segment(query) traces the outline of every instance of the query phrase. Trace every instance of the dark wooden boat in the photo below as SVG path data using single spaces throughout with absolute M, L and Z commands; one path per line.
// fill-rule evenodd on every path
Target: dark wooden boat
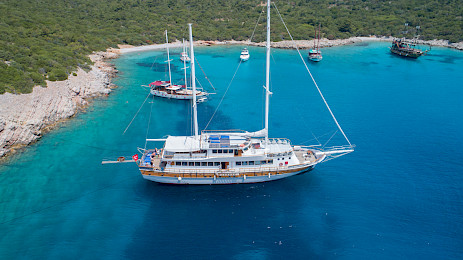
M 392 42 L 392 46 L 390 48 L 391 53 L 404 57 L 417 58 L 421 56 L 426 54 L 429 50 L 424 51 L 414 47 L 416 45 L 408 41 L 400 39 L 396 39 Z

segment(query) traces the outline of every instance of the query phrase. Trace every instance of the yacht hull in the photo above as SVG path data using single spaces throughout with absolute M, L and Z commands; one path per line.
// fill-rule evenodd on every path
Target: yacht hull
M 170 94 L 163 91 L 153 90 L 153 88 L 150 92 L 151 94 L 155 96 L 167 98 L 172 99 L 189 100 L 193 99 L 193 95 L 188 95 Z M 206 95 L 202 93 L 201 93 L 196 96 L 198 97 L 202 97 Z
M 279 171 L 273 172 L 263 173 L 259 173 L 262 174 L 255 177 L 253 173 L 245 174 L 237 174 L 222 172 L 224 173 L 219 172 L 215 175 L 211 174 L 206 177 L 187 177 L 183 174 L 178 174 L 174 176 L 161 176 L 158 174 L 151 174 L 147 171 L 140 170 L 144 179 L 160 183 L 171 184 L 203 185 L 208 184 L 210 185 L 215 184 L 233 184 L 256 183 L 272 181 L 281 179 L 289 177 L 309 171 L 313 169 L 316 165 L 307 165 L 309 166 L 300 167 L 292 169 L 287 169 Z M 194 174 L 189 174 L 190 176 Z

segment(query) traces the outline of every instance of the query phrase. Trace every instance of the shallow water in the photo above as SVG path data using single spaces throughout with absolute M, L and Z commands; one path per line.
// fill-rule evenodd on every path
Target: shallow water
M 222 186 L 177 186 L 161 185 L 143 180 L 135 164 L 102 165 L 100 160 L 133 155 L 138 147 L 145 147 L 145 138 L 160 138 L 166 135 L 187 135 L 191 133 L 189 102 L 148 98 L 127 132 L 123 132 L 147 96 L 147 89 L 141 86 L 154 80 L 167 78 L 164 53 L 160 51 L 125 54 L 113 62 L 121 72 L 115 82 L 119 87 L 108 98 L 95 101 L 88 111 L 63 124 L 23 152 L 13 156 L 0 168 L 0 259 L 51 259 L 230 258 L 234 259 L 323 258 L 373 259 L 419 258 L 459 259 L 463 257 L 463 210 L 462 206 L 463 173 L 463 106 L 461 102 L 463 94 L 463 52 L 434 47 L 429 55 L 413 61 L 388 54 L 387 43 L 364 44 L 323 49 L 323 61 L 309 66 L 332 109 L 351 142 L 357 145 L 355 153 L 321 164 L 309 173 L 270 183 Z M 346 145 L 335 126 L 294 50 L 272 50 L 272 93 L 270 112 L 270 136 L 290 138 L 294 144 Z M 240 129 L 255 131 L 263 127 L 263 94 L 265 49 L 250 47 L 251 59 L 241 65 L 229 89 L 208 129 Z M 195 54 L 201 66 L 197 71 L 199 81 L 206 90 L 217 93 L 208 101 L 199 105 L 199 126 L 204 129 L 226 90 L 238 64 L 240 46 L 197 47 Z M 182 64 L 175 59 L 173 81 L 183 83 Z M 202 67 L 216 90 L 212 89 L 202 72 Z

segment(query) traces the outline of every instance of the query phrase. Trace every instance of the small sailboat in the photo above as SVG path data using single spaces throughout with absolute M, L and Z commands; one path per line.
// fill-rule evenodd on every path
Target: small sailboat
M 160 139 L 146 139 L 147 142 L 163 142 L 163 149 L 138 149 L 143 154 L 140 158 L 135 154 L 133 158 L 137 163 L 143 178 L 155 182 L 173 184 L 230 184 L 263 182 L 276 180 L 288 177 L 311 170 L 319 163 L 353 152 L 353 147 L 338 124 L 322 95 L 321 95 L 336 124 L 350 145 L 327 148 L 323 148 L 315 146 L 302 146 L 292 145 L 290 140 L 283 138 L 270 138 L 268 134 L 269 123 L 270 71 L 270 0 L 267 0 L 267 7 L 266 79 L 265 87 L 265 128 L 255 132 L 236 130 L 203 130 L 199 134 L 197 114 L 197 96 L 193 94 L 192 105 L 193 136 L 170 136 Z M 195 63 L 191 62 L 192 92 L 196 92 L 195 75 Z M 191 59 L 194 60 L 194 53 L 191 23 L 189 25 L 190 49 Z
M 173 99 L 190 100 L 194 97 L 198 97 L 203 101 L 208 97 L 208 93 L 199 89 L 200 90 L 193 90 L 187 88 L 186 79 L 186 74 L 185 76 L 185 85 L 176 85 L 172 84 L 171 69 L 170 58 L 168 42 L 168 35 L 166 29 L 165 33 L 166 37 L 167 49 L 167 59 L 169 74 L 169 81 L 165 81 L 159 80 L 153 82 L 149 84 L 150 89 L 150 93 L 155 96 Z M 186 60 L 183 60 L 185 65 Z M 186 68 L 184 72 L 186 73 Z
M 241 61 L 245 61 L 249 60 L 250 56 L 249 52 L 247 48 L 243 48 L 240 55 L 240 59 Z
M 314 46 L 313 48 L 309 50 L 308 56 L 309 60 L 316 62 L 318 62 L 322 60 L 322 54 L 319 47 L 320 37 L 320 30 L 321 24 L 319 24 L 319 28 L 315 30 Z
M 189 56 L 188 57 L 188 52 L 187 52 L 185 47 L 185 43 L 184 39 L 182 39 L 183 45 L 183 50 L 180 56 L 180 60 L 183 62 L 190 62 L 191 60 Z

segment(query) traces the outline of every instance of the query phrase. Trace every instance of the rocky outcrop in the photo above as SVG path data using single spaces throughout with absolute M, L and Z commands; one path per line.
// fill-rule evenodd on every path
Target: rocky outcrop
M 40 138 L 44 128 L 51 126 L 62 120 L 73 116 L 79 108 L 88 104 L 88 99 L 93 97 L 110 94 L 112 86 L 111 78 L 117 71 L 109 64 L 103 60 L 117 57 L 117 54 L 112 52 L 100 52 L 89 55 L 94 64 L 89 72 L 87 72 L 79 68 L 75 76 L 71 74 L 66 81 L 48 82 L 46 88 L 38 86 L 34 88 L 32 93 L 28 94 L 15 95 L 10 93 L 6 93 L 0 96 L 0 157 L 4 156 L 13 149 L 17 147 L 21 147 L 29 144 Z

